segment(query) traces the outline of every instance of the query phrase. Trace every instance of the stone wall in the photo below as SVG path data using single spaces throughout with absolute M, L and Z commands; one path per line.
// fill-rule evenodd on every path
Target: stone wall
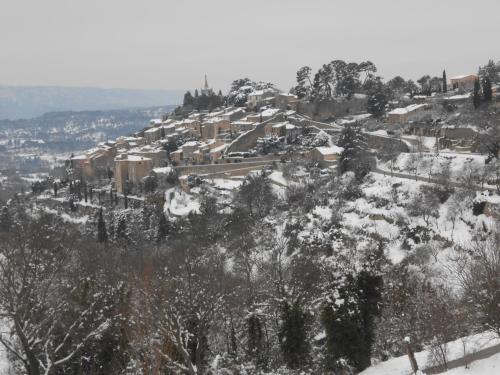
M 369 148 L 374 149 L 380 150 L 388 147 L 392 145 L 390 144 L 395 144 L 399 152 L 410 152 L 408 145 L 404 142 L 397 138 L 385 137 L 371 134 L 367 134 L 367 143 Z
M 173 168 L 178 172 L 179 176 L 182 176 L 192 174 L 196 174 L 201 175 L 210 174 L 223 173 L 236 170 L 263 166 L 272 164 L 274 161 L 278 161 L 281 159 L 279 157 L 275 157 L 275 159 L 269 159 L 250 161 L 244 162 L 228 163 L 218 164 L 202 165 L 180 166 Z
M 367 104 L 367 98 L 353 98 L 349 100 L 331 100 L 311 103 L 309 102 L 299 102 L 297 106 L 297 112 L 308 116 L 315 120 L 320 120 L 318 121 L 329 119 L 334 117 L 338 117 L 365 112 Z

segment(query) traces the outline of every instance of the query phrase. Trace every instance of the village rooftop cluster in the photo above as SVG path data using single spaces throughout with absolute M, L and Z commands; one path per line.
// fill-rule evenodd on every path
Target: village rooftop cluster
M 387 146 L 387 140 L 399 136 L 399 141 L 415 146 L 415 137 L 435 137 L 437 141 L 436 147 L 466 152 L 474 151 L 478 143 L 478 134 L 474 126 L 457 126 L 447 124 L 445 119 L 436 118 L 436 107 L 446 105 L 454 106 L 469 102 L 478 76 L 471 74 L 453 77 L 446 83 L 451 88 L 445 93 L 434 93 L 430 95 L 409 95 L 405 93 L 388 103 L 389 109 L 384 117 L 375 119 L 367 110 L 367 94 L 356 94 L 350 98 L 337 98 L 319 107 L 291 93 L 281 92 L 272 85 L 240 87 L 246 101 L 238 106 L 224 104 L 212 110 L 197 110 L 186 104 L 172 113 L 151 120 L 149 126 L 131 135 L 104 142 L 83 154 L 72 156 L 67 163 L 70 178 L 89 181 L 104 178 L 114 179 L 114 187 L 118 193 L 129 193 L 136 190 L 143 180 L 152 174 L 176 172 L 180 177 L 181 187 L 188 190 L 194 176 L 214 176 L 231 178 L 244 175 L 291 155 L 318 163 L 323 167 L 333 167 L 342 149 L 335 145 L 335 136 L 347 124 L 356 122 L 362 124 L 372 148 L 379 149 Z M 203 97 L 215 97 L 215 93 L 209 86 L 205 75 L 205 84 L 200 90 Z M 497 106 L 496 94 L 497 86 L 493 85 L 493 95 Z

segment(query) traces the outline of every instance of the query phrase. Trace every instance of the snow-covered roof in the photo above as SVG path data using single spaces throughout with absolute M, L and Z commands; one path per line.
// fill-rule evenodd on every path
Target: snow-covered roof
M 397 108 L 389 112 L 389 114 L 400 115 L 407 114 L 413 112 L 426 106 L 425 104 L 414 104 L 403 108 Z
M 316 147 L 316 151 L 317 150 L 323 155 L 331 155 L 340 154 L 343 150 L 343 148 L 338 146 L 326 146 L 322 147 Z
M 255 121 L 241 120 L 237 121 L 233 121 L 232 124 L 235 125 L 248 125 L 255 124 Z
M 187 142 L 180 147 L 195 147 L 200 145 L 200 143 L 196 141 L 191 141 Z
M 129 154 L 127 158 L 127 160 L 132 161 L 152 161 L 152 159 L 151 158 L 143 157 L 144 156 L 131 155 Z
M 274 108 L 270 108 L 265 110 L 261 113 L 263 115 L 261 116 L 271 117 L 275 115 L 280 112 L 280 109 Z
M 210 150 L 210 153 L 215 153 L 220 152 L 226 149 L 228 145 L 227 144 L 223 144 L 223 145 L 216 147 Z
M 450 78 L 450 80 L 459 80 L 464 78 L 471 77 L 471 76 L 476 77 L 476 75 L 472 74 L 466 74 L 464 75 L 458 75 Z
M 149 133 L 147 134 L 152 133 L 150 134 L 155 133 L 160 131 L 160 128 L 151 128 L 146 130 L 145 129 L 145 133 Z
M 123 161 L 147 161 L 152 161 L 152 159 L 150 158 L 145 157 L 136 155 L 126 154 L 121 154 L 117 156 L 115 160 L 116 162 Z
M 202 123 L 207 124 L 211 124 L 220 122 L 225 121 L 227 121 L 220 117 L 214 117 L 212 118 L 207 119 Z
M 169 174 L 173 169 L 170 167 L 160 167 L 158 168 L 153 168 L 153 171 L 158 174 Z
M 71 156 L 71 160 L 83 160 L 87 159 L 87 156 L 85 155 L 76 155 L 72 157 Z
M 275 129 L 285 127 L 287 123 L 285 122 L 281 122 L 283 123 L 278 123 L 273 125 L 272 128 L 277 128 Z
M 472 95 L 469 93 L 461 95 L 454 95 L 447 98 L 445 99 L 452 100 L 460 100 L 469 98 Z

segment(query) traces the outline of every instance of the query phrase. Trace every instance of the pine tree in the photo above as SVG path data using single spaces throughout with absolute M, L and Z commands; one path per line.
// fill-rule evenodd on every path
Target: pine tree
M 443 92 L 446 93 L 447 93 L 448 88 L 447 87 L 447 77 L 446 72 L 447 71 L 443 70 L 443 75 L 442 82 Z
M 339 159 L 339 172 L 342 174 L 348 171 L 354 171 L 358 179 L 361 178 L 369 171 L 369 166 L 366 159 L 366 149 L 367 151 L 366 137 L 362 131 L 361 127 L 357 124 L 347 124 L 342 131 L 338 144 L 343 150 Z
M 491 102 L 492 100 L 493 95 L 492 92 L 492 86 L 490 78 L 487 76 L 486 75 L 483 79 L 482 85 L 483 97 L 484 102 Z
M 388 102 L 388 96 L 386 90 L 382 81 L 379 78 L 372 86 L 372 87 L 368 93 L 367 107 L 367 111 L 372 114 L 376 117 L 381 117 L 385 113 L 385 109 Z
M 104 222 L 102 207 L 99 211 L 98 217 L 97 230 L 97 238 L 99 243 L 103 243 L 107 242 L 108 238 L 105 221 Z
M 475 109 L 478 109 L 481 104 L 481 99 L 480 88 L 481 90 L 479 79 L 476 79 L 474 84 L 473 97 L 473 104 Z
M 183 106 L 193 105 L 194 99 L 193 101 L 193 97 L 190 91 L 187 91 L 184 96 L 183 101 Z
M 279 335 L 280 339 L 280 344 L 284 359 L 288 367 L 292 369 L 296 369 L 300 368 L 306 364 L 309 352 L 309 345 L 307 339 L 307 325 L 308 315 L 303 309 L 299 301 L 295 301 L 292 305 L 286 300 L 281 307 L 281 319 L 282 323 L 280 329 Z

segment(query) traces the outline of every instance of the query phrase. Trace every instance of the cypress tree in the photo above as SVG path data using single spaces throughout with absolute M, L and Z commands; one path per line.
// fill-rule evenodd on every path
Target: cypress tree
M 299 301 L 295 301 L 291 306 L 286 300 L 282 306 L 281 318 L 282 322 L 279 334 L 280 344 L 284 359 L 288 367 L 292 369 L 297 369 L 306 364 L 309 352 L 309 348 L 307 338 L 307 313 L 304 312 Z
M 483 87 L 483 100 L 486 102 L 491 102 L 492 100 L 492 86 L 490 78 L 487 76 L 486 75 L 483 79 L 482 85 Z
M 161 211 L 160 215 L 156 240 L 158 244 L 159 243 L 162 242 L 167 236 L 170 232 L 169 223 L 164 213 L 162 212 Z
M 443 79 L 442 77 L 443 83 L 443 92 L 446 93 L 447 93 L 447 77 L 446 72 L 447 71 L 443 70 Z
M 360 313 L 357 299 L 357 295 L 355 279 L 352 275 L 348 275 L 344 278 L 337 279 L 332 287 L 335 292 L 331 295 L 329 301 L 323 307 L 321 313 L 321 321 L 324 327 L 326 335 L 326 365 L 330 371 L 339 371 L 347 366 L 353 366 L 358 369 L 361 369 L 364 362 L 360 348 L 363 348 L 363 334 L 360 319 Z
M 473 97 L 473 104 L 475 109 L 478 109 L 481 103 L 481 99 L 480 90 L 481 89 L 479 79 L 476 79 L 474 84 Z
M 88 184 L 84 183 L 84 201 L 87 202 L 88 200 L 88 194 L 87 185 Z
M 363 335 L 363 341 L 362 345 L 359 349 L 360 353 L 359 362 L 359 370 L 369 367 L 371 363 L 370 359 L 372 351 L 372 347 L 375 340 L 375 319 L 380 315 L 380 304 L 382 297 L 382 289 L 383 281 L 382 276 L 368 269 L 364 269 L 358 274 L 356 282 L 357 284 L 359 307 L 360 317 Z
M 259 317 L 255 314 L 251 314 L 247 321 L 248 343 L 248 351 L 249 355 L 255 362 L 256 366 L 263 369 L 266 365 L 264 349 L 264 336 L 261 323 Z
M 232 320 L 231 321 L 230 343 L 228 352 L 233 358 L 237 358 L 238 356 L 238 348 L 236 334 Z
M 120 216 L 117 224 L 116 231 L 115 235 L 118 240 L 120 238 L 127 239 L 127 235 L 126 220 L 124 216 Z
M 4 232 L 8 232 L 10 229 L 12 225 L 12 221 L 10 213 L 7 207 L 8 206 L 4 206 L 1 211 L 0 214 L 0 231 Z
M 103 216 L 102 207 L 99 211 L 98 217 L 97 230 L 97 238 L 99 243 L 103 243 L 107 242 L 108 238 L 107 232 L 106 229 L 106 225 Z

